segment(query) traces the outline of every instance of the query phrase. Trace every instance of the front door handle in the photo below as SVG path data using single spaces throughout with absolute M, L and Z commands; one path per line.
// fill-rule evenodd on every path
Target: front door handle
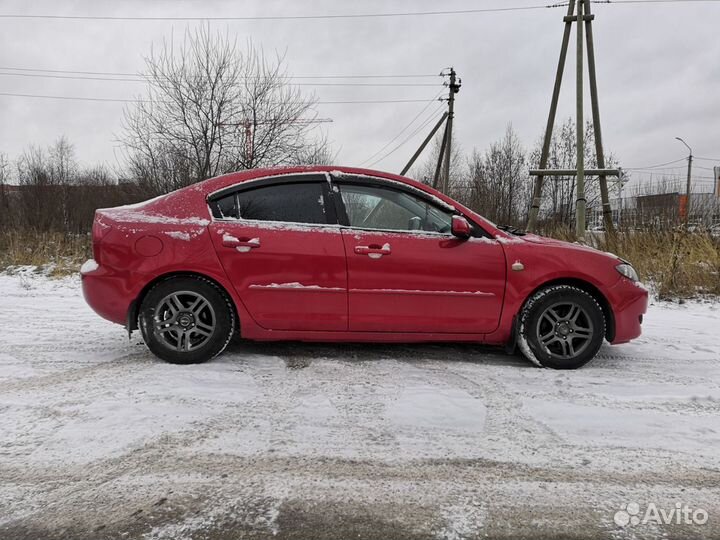
M 231 235 L 225 234 L 222 239 L 222 244 L 224 247 L 233 248 L 240 252 L 248 252 L 252 249 L 260 247 L 260 239 L 256 237 L 252 238 L 247 237 L 241 238 L 237 238 Z
M 382 246 L 378 244 L 372 244 L 365 246 L 355 246 L 354 251 L 357 254 L 362 255 L 366 255 L 371 258 L 375 259 L 379 259 L 384 255 L 391 255 L 391 249 L 390 244 L 387 243 Z

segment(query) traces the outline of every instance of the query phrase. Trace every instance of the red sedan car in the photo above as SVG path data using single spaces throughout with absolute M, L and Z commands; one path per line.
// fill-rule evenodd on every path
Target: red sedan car
M 297 167 L 280 169 L 254 170 L 217 177 L 140 204 L 96 211 L 93 229 L 94 258 L 81 268 L 84 297 L 97 314 L 132 331 L 139 327 L 146 344 L 155 355 L 174 364 L 207 361 L 222 352 L 235 333 L 248 340 L 280 340 L 372 342 L 473 342 L 518 347 L 527 358 L 540 365 L 556 368 L 577 368 L 595 357 L 604 339 L 616 345 L 639 336 L 648 298 L 631 265 L 613 255 L 579 245 L 503 229 L 424 184 L 392 174 L 355 168 Z

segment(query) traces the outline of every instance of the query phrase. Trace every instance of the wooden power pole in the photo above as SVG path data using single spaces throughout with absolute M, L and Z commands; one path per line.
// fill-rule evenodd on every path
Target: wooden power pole
M 576 208 L 576 238 L 583 241 L 585 234 L 586 212 L 585 183 L 584 146 L 583 82 L 583 23 L 583 1 L 577 1 L 577 39 L 576 74 L 576 158 L 577 178 L 576 189 L 577 193 Z
M 444 163 L 443 182 L 441 191 L 445 194 L 448 193 L 450 174 L 450 166 L 452 157 L 451 153 L 453 121 L 454 117 L 454 96 L 459 90 L 460 86 L 456 81 L 456 73 L 453 67 L 450 67 L 449 78 L 448 114 L 447 123 L 447 130 L 444 137 L 445 143 L 444 154 Z
M 590 11 L 590 0 L 569 0 L 567 14 L 564 18 L 565 26 L 550 108 L 540 158 L 539 169 L 531 170 L 530 174 L 536 177 L 527 228 L 532 231 L 536 230 L 544 176 L 561 176 L 560 172 L 577 176 L 576 229 L 578 239 L 583 240 L 585 233 L 585 178 L 591 171 L 586 171 L 584 160 L 583 73 L 583 59 L 584 55 L 583 38 L 584 29 L 587 43 L 588 67 L 596 152 L 598 168 L 592 171 L 599 179 L 605 230 L 613 231 L 612 211 L 609 201 L 607 182 L 607 176 L 619 176 L 620 172 L 616 169 L 606 169 L 600 120 L 592 26 L 593 16 Z M 575 171 L 557 171 L 546 169 L 562 80 L 569 44 L 572 22 L 577 22 L 576 93 L 576 132 L 577 136 L 576 149 L 577 162 Z
M 458 78 L 454 68 L 450 67 L 448 73 L 440 73 L 444 76 L 449 76 L 448 110 L 442 116 L 402 170 L 400 174 L 404 175 L 411 167 L 440 127 L 445 123 L 440 150 L 433 180 L 433 187 L 438 188 L 438 181 L 442 180 L 439 189 L 446 194 L 449 186 L 449 180 L 451 156 L 451 142 L 454 113 L 454 95 L 458 93 L 461 86 L 461 80 Z
M 449 113 L 445 112 L 440 119 L 436 124 L 420 146 L 413 155 L 409 161 L 405 166 L 400 173 L 400 175 L 405 175 L 407 171 L 411 168 L 414 163 L 429 142 L 446 119 Z

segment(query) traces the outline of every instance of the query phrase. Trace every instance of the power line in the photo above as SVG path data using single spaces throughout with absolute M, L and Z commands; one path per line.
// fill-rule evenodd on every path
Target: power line
M 686 3 L 716 3 L 720 0 L 591 0 L 592 3 L 599 4 L 636 4 L 659 3 L 675 3 L 679 4 Z
M 251 16 L 120 16 L 98 15 L 66 15 L 44 14 L 0 14 L 0 19 L 27 19 L 72 20 L 85 21 L 89 20 L 112 21 L 261 21 L 294 20 L 347 19 L 427 16 L 450 15 L 464 15 L 484 13 L 493 13 L 523 11 L 560 7 L 565 4 L 552 4 L 548 5 L 522 6 L 514 6 L 499 8 L 481 8 L 457 10 L 442 10 L 407 12 L 366 13 L 346 14 L 283 15 Z
M 684 182 L 684 173 L 659 173 L 652 171 L 633 171 L 641 175 L 650 175 L 645 177 L 646 179 L 649 178 L 649 181 L 656 182 L 661 182 L 669 179 L 673 181 L 679 181 Z M 692 181 L 698 180 L 709 181 L 715 180 L 713 177 L 707 176 L 692 175 Z M 654 177 L 651 175 L 655 175 Z
M 659 164 L 640 167 L 626 167 L 622 168 L 625 170 L 629 170 L 650 169 L 657 168 L 687 160 L 687 158 L 680 158 L 675 160 Z
M 410 128 L 421 115 L 432 105 L 432 101 L 424 106 L 417 115 L 399 132 L 381 148 L 363 161 L 359 163 L 359 167 L 370 161 L 385 150 L 389 146 L 403 134 L 406 130 Z M 444 92 L 442 91 L 436 95 L 434 99 L 437 99 Z M 436 112 L 432 112 L 432 116 L 435 116 Z
M 86 97 L 74 96 L 39 95 L 35 94 L 14 93 L 0 92 L 0 96 L 17 97 L 33 98 L 48 99 L 69 100 L 85 101 L 104 102 L 133 103 L 143 103 L 150 102 L 147 100 L 131 99 L 109 98 Z
M 656 168 L 644 168 L 622 169 L 629 172 L 635 172 L 639 171 L 644 172 L 649 172 L 664 173 L 669 171 L 673 174 L 679 172 L 686 171 L 686 166 L 679 166 L 678 167 Z
M 361 74 L 339 75 L 278 75 L 277 78 L 288 79 L 359 79 L 376 78 L 380 79 L 391 78 L 434 78 L 441 75 L 436 73 L 434 74 Z M 92 75 L 102 75 L 113 76 L 146 78 L 150 76 L 142 73 L 98 71 L 88 71 L 49 69 L 35 68 L 13 67 L 3 66 L 0 70 L 11 71 L 69 74 Z M 237 78 L 244 79 L 260 78 L 261 76 L 243 76 Z
M 399 103 L 420 103 L 429 101 L 432 102 L 436 99 L 394 99 L 384 100 L 371 100 L 351 101 L 353 100 L 345 101 L 318 101 L 314 104 L 366 104 Z
M 463 15 L 525 11 L 564 7 L 568 3 L 556 3 L 543 5 L 525 6 L 511 6 L 499 8 L 482 8 L 455 10 L 441 10 L 405 12 L 335 14 L 291 15 L 239 16 L 121 16 L 99 15 L 69 15 L 47 14 L 18 14 L 8 13 L 0 14 L 0 19 L 33 20 L 43 19 L 47 20 L 104 21 L 251 21 L 304 20 L 381 18 L 431 16 L 454 15 Z M 590 0 L 596 4 L 636 4 L 659 3 L 716 3 L 720 0 Z
M 47 95 L 16 93 L 0 92 L 0 96 L 48 99 L 87 101 L 104 102 L 135 103 L 147 103 L 151 102 L 150 100 L 134 99 L 110 98 L 89 97 L 81 96 L 67 96 Z M 340 104 L 373 104 L 396 103 L 418 103 L 432 101 L 436 99 L 382 99 L 380 100 L 349 100 L 327 101 L 318 101 L 313 104 L 325 105 Z
M 720 162 L 720 158 L 715 158 L 697 157 L 693 156 L 693 159 L 700 160 L 711 161 Z
M 666 169 L 643 169 L 637 168 L 639 169 L 633 169 L 628 172 L 635 173 L 649 173 L 661 175 L 677 175 L 686 173 L 686 168 Z
M 439 109 L 437 111 L 421 124 L 401 142 L 386 154 L 369 164 L 368 167 L 372 167 L 378 163 L 384 160 L 391 155 L 405 144 L 410 140 L 434 120 L 436 120 Z M 440 109 L 444 108 L 444 105 L 441 105 Z
M 6 73 L 0 72 L 0 76 L 15 76 L 20 77 L 43 78 L 74 80 L 91 80 L 121 82 L 128 82 L 147 83 L 152 79 L 148 77 L 128 78 L 119 78 L 95 76 L 73 75 L 37 74 L 31 73 Z M 291 83 L 297 86 L 330 87 L 435 87 L 439 84 L 429 83 L 359 83 L 355 82 L 325 83 L 327 82 L 311 83 L 302 82 L 298 83 Z

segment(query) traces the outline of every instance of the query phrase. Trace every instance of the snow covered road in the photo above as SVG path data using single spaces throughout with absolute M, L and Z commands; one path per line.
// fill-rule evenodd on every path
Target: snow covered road
M 718 304 L 652 305 L 646 318 L 645 335 L 634 343 L 615 347 L 605 345 L 596 361 L 573 373 L 542 369 L 493 349 L 463 345 L 392 346 L 234 343 L 224 355 L 209 364 L 185 367 L 164 364 L 152 357 L 136 335 L 129 341 L 122 328 L 99 319 L 83 302 L 76 279 L 55 280 L 31 275 L 0 277 L 0 539 L 109 538 L 185 539 L 274 538 L 615 538 L 720 538 L 720 310 Z M 618 525 L 615 515 L 642 518 L 651 504 L 667 513 L 679 505 L 702 511 L 693 523 L 645 523 Z

